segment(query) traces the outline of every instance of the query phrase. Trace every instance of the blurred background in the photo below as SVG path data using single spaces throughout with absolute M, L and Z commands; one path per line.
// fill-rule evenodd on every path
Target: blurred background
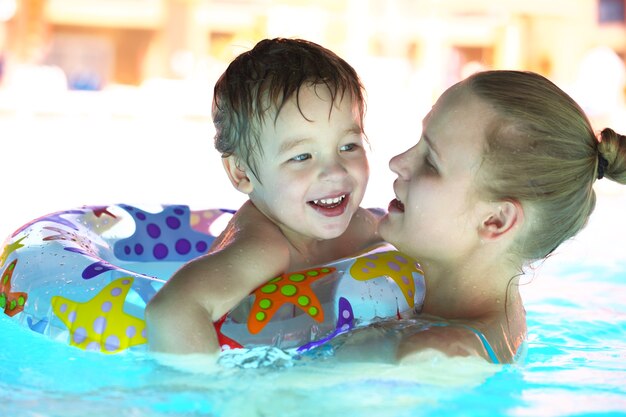
M 572 95 L 586 110 L 597 130 L 607 125 L 626 133 L 625 90 L 626 26 L 625 0 L 277 0 L 0 0 L 0 235 L 5 236 L 24 223 L 49 212 L 80 206 L 123 202 L 133 204 L 184 203 L 197 207 L 236 207 L 245 200 L 230 185 L 222 171 L 220 160 L 212 145 L 213 131 L 210 112 L 213 84 L 232 59 L 266 37 L 299 37 L 320 43 L 344 57 L 360 73 L 369 96 L 366 128 L 371 144 L 371 182 L 363 205 L 385 207 L 392 196 L 393 177 L 387 166 L 389 158 L 412 145 L 419 137 L 422 118 L 442 90 L 481 68 L 533 70 L 547 76 Z M 601 192 L 615 197 L 616 190 L 599 183 Z

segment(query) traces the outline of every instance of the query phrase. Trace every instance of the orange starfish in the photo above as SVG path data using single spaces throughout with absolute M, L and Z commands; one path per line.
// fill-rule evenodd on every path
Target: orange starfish
M 323 309 L 317 297 L 310 287 L 313 282 L 334 272 L 336 268 L 326 267 L 321 267 L 283 274 L 271 280 L 254 291 L 255 299 L 248 320 L 248 329 L 252 335 L 259 333 L 283 304 L 290 303 L 298 307 L 315 320 L 321 323 L 324 319 Z

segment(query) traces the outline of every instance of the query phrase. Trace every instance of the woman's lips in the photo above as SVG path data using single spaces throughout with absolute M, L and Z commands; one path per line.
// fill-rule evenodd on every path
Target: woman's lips
M 388 209 L 389 212 L 404 212 L 404 205 L 401 201 L 397 199 L 393 199 L 389 204 Z

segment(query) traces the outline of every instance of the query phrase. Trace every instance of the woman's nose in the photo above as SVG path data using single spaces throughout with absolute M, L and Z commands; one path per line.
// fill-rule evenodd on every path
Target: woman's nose
M 395 156 L 390 159 L 389 164 L 390 170 L 402 178 L 408 178 L 409 174 L 409 167 L 407 155 L 415 148 L 413 147 L 404 152 L 399 154 Z

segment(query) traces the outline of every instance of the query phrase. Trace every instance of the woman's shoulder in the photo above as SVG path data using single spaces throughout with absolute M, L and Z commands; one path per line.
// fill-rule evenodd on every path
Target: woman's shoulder
M 526 336 L 526 327 L 515 324 L 509 324 L 506 317 L 502 318 L 497 315 L 479 320 L 433 320 L 431 324 L 427 326 L 420 331 L 408 334 L 399 344 L 398 357 L 402 360 L 410 360 L 412 356 L 426 349 L 433 349 L 441 352 L 449 356 L 474 356 L 481 357 L 490 362 L 498 364 L 514 362 L 517 355 L 522 346 Z

